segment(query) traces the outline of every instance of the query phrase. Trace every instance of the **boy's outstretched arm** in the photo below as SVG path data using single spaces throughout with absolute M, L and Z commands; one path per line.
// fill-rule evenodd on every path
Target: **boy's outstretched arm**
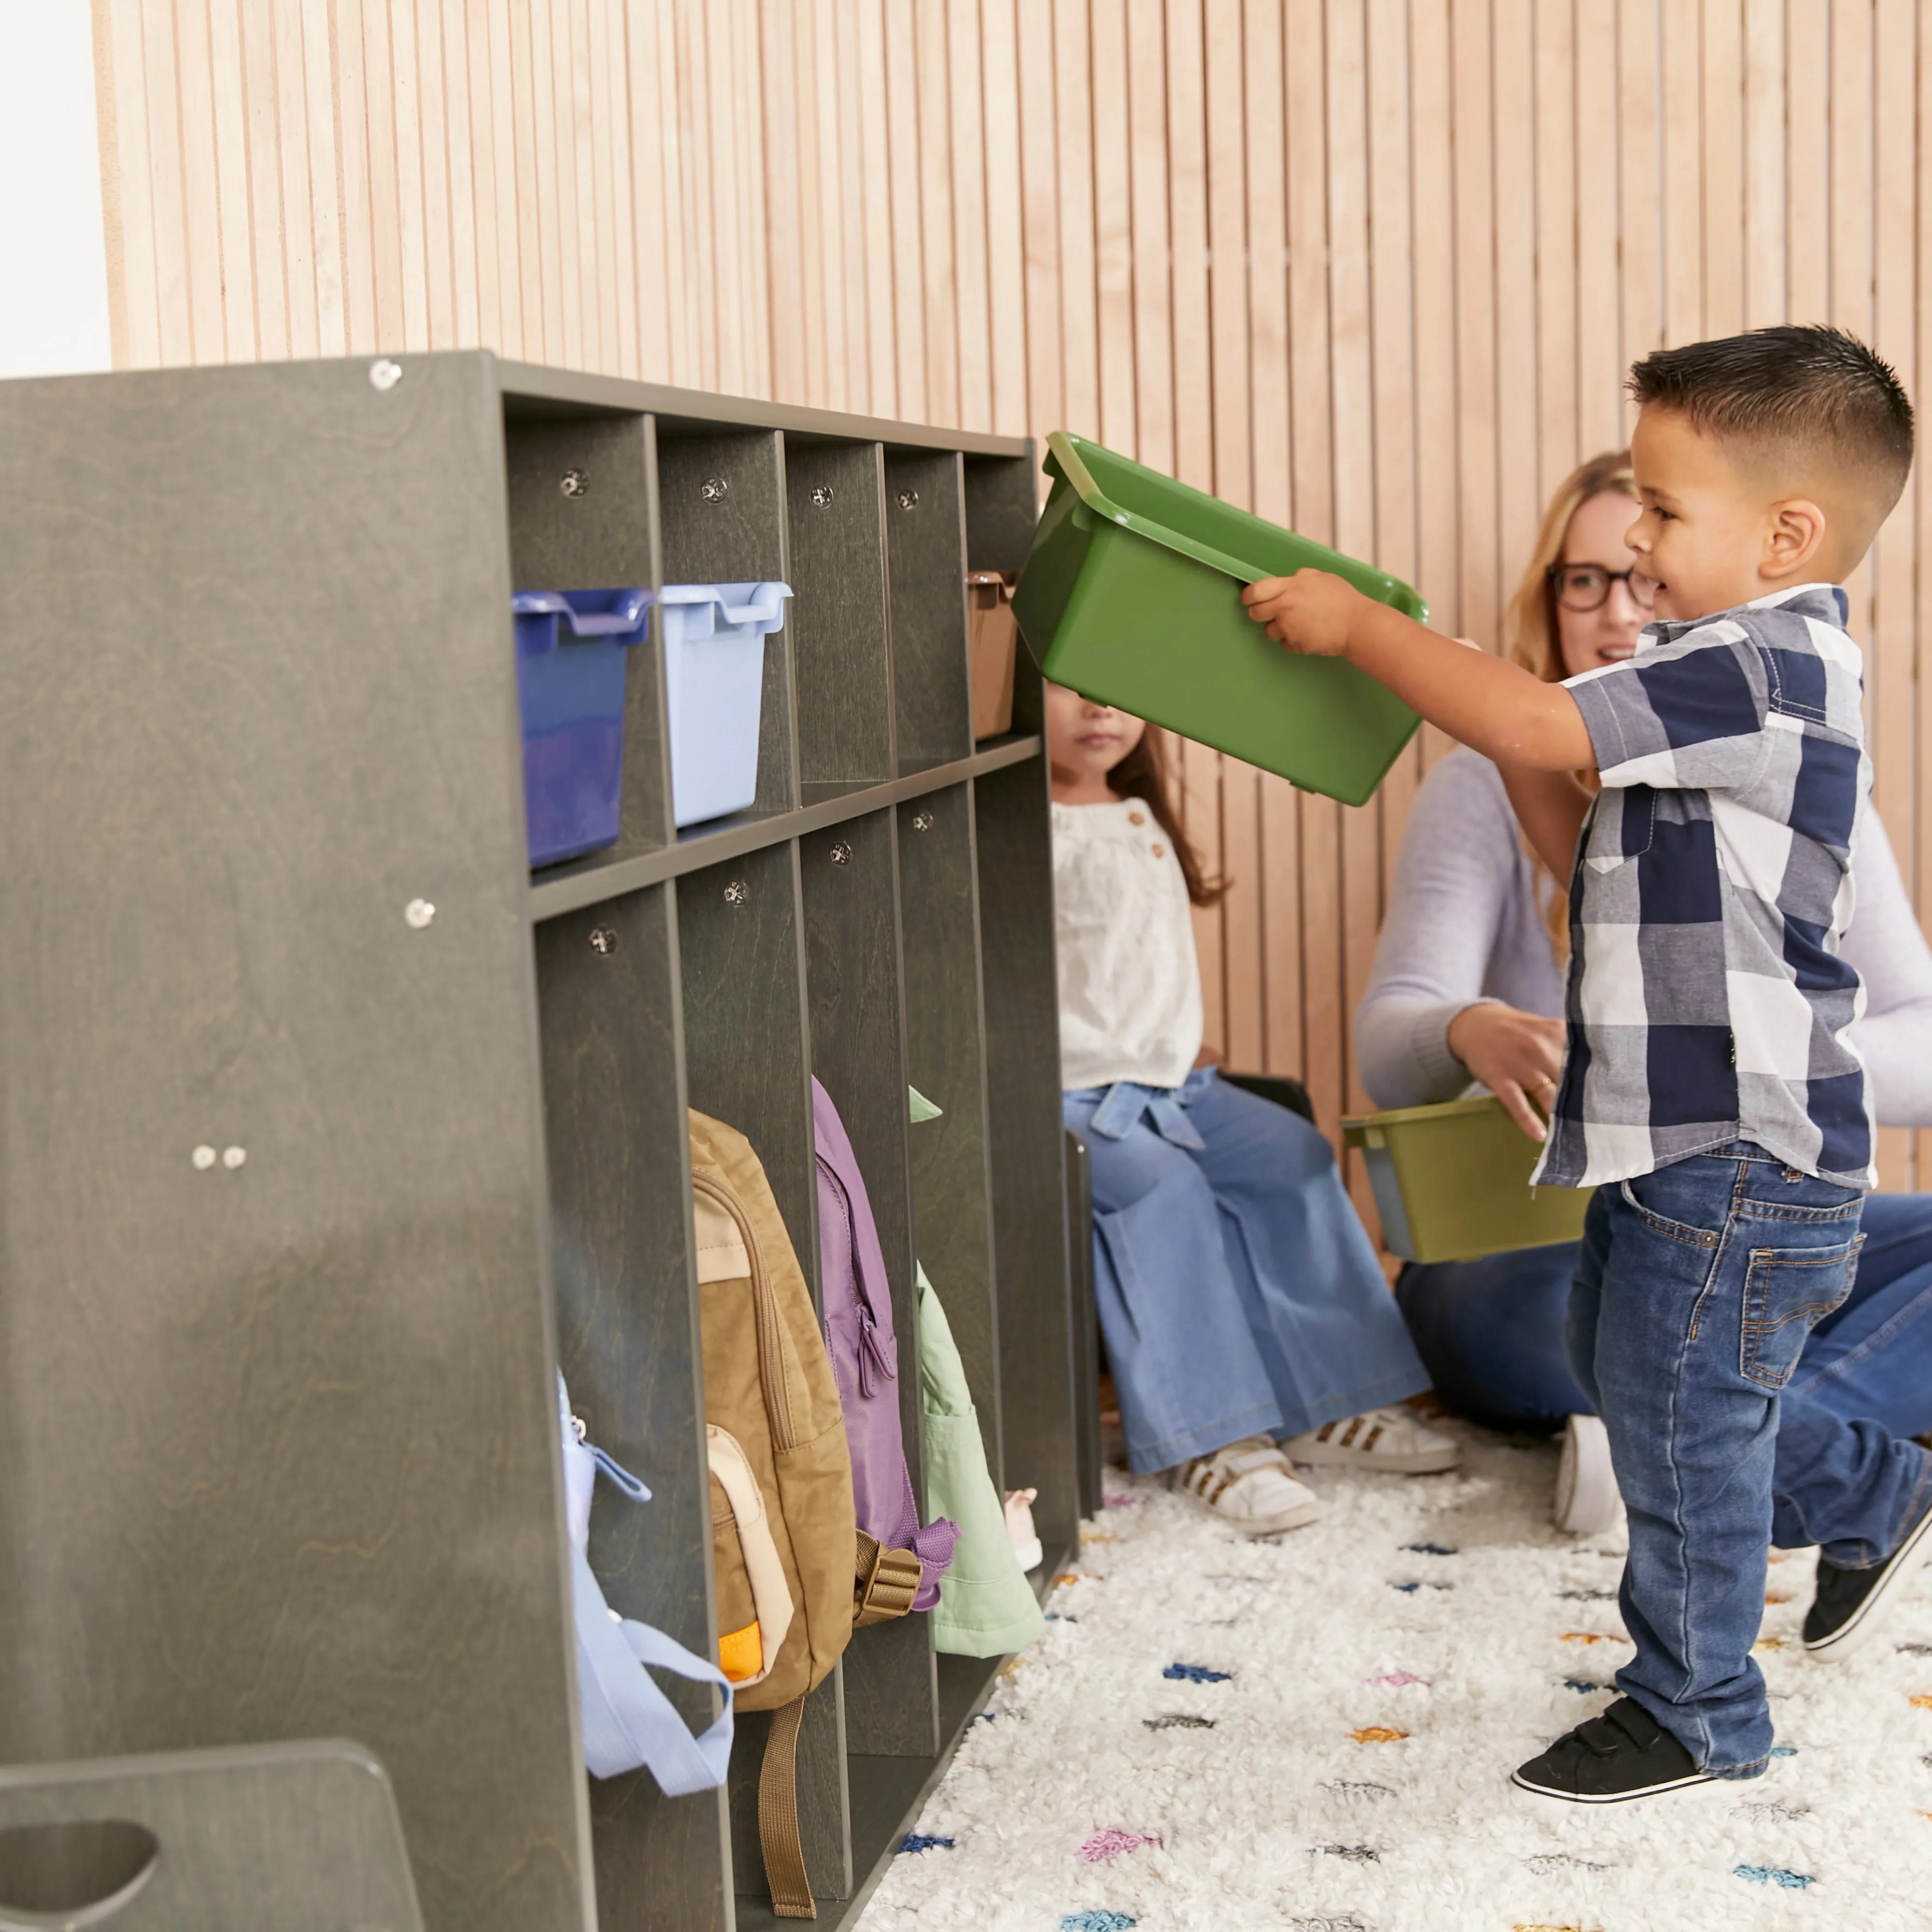
M 1425 718 L 1499 764 L 1559 774 L 1594 768 L 1596 754 L 1579 708 L 1570 692 L 1513 664 L 1468 649 L 1367 598 L 1337 575 L 1306 568 L 1289 577 L 1263 580 L 1246 586 L 1241 596 L 1251 617 L 1265 626 L 1268 635 L 1299 654 L 1342 656 L 1385 686 Z M 1570 856 L 1567 848 L 1557 875 L 1567 877 Z
M 1502 764 L 1498 768 L 1514 813 L 1529 844 L 1561 886 L 1568 886 L 1579 835 L 1592 801 L 1590 794 L 1571 772 L 1542 771 Z

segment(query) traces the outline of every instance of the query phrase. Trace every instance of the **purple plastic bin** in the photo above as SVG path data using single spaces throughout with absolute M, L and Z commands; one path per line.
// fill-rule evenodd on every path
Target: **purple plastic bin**
M 512 599 L 517 644 L 530 862 L 533 867 L 554 864 L 614 844 L 619 836 L 626 650 L 644 640 L 652 594 L 648 589 L 519 592 Z

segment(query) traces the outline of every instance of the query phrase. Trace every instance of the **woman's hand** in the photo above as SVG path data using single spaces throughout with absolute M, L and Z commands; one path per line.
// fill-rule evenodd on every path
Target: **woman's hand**
M 1264 579 L 1244 586 L 1240 596 L 1250 618 L 1265 626 L 1266 635 L 1297 653 L 1328 656 L 1346 654 L 1352 624 L 1360 608 L 1371 602 L 1340 575 L 1305 567 L 1289 576 Z
M 1450 1023 L 1446 1043 L 1474 1078 L 1496 1094 L 1526 1134 L 1539 1142 L 1545 1138 L 1545 1128 L 1531 1102 L 1546 1114 L 1553 1102 L 1562 1066 L 1565 1032 L 1564 1022 L 1529 1013 L 1497 1002 L 1484 1002 L 1467 1006 Z

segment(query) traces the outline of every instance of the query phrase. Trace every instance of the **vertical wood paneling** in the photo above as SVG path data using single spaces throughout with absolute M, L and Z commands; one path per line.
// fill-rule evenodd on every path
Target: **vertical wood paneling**
M 1932 72 L 1912 0 L 94 0 L 116 357 L 125 366 L 468 346 L 644 378 L 1012 432 L 1070 427 L 1382 564 L 1418 584 L 1441 626 L 1492 647 L 1547 492 L 1577 460 L 1623 438 L 1628 363 L 1654 345 L 1786 320 L 1832 319 L 1872 337 L 1911 383 L 1932 362 L 1932 266 L 1918 240 L 1932 206 Z M 1213 1043 L 1233 1061 L 1304 1076 L 1326 1124 L 1361 1096 L 1346 1041 L 1414 786 L 1447 741 L 1426 732 L 1366 809 L 1349 812 L 1199 747 L 1174 747 L 1190 826 L 1234 890 L 1198 923 Z M 1914 486 L 1852 590 L 1867 641 L 1877 799 L 1915 897 L 1932 891 L 1932 682 L 1919 677 L 1920 638 L 1932 635 L 1932 496 Z M 1883 1148 L 1888 1185 L 1917 1173 L 1910 1136 Z

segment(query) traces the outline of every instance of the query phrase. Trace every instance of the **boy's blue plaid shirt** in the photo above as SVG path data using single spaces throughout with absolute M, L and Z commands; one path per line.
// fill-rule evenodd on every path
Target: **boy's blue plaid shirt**
M 1853 1188 L 1874 1185 L 1874 1138 L 1864 1070 L 1846 1034 L 1863 1010 L 1863 987 L 1838 948 L 1853 909 L 1850 855 L 1855 822 L 1870 783 L 1863 745 L 1861 652 L 1845 632 L 1845 596 L 1834 586 L 1810 584 L 1694 622 L 1652 624 L 1632 658 L 1568 680 L 1593 742 L 1603 788 L 1584 826 L 1571 886 L 1567 1057 L 1537 1181 L 1584 1186 L 1627 1178 L 1744 1138 L 1796 1168 Z

